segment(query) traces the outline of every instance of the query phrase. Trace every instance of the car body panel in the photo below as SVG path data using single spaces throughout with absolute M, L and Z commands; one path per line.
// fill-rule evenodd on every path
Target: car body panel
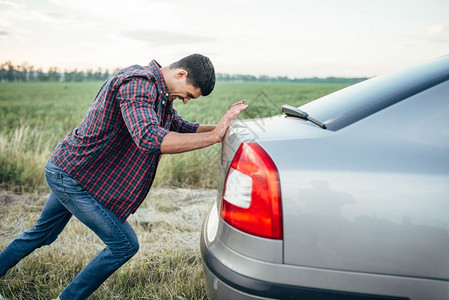
M 433 280 L 409 277 L 334 270 L 274 263 L 258 260 L 233 250 L 220 240 L 219 234 L 213 241 L 208 241 L 203 231 L 201 238 L 201 249 L 206 278 L 206 286 L 209 299 L 297 299 L 302 296 L 301 287 L 308 297 L 317 297 L 309 299 L 343 299 L 347 300 L 354 299 L 368 299 L 372 300 L 383 299 L 402 299 L 425 300 L 448 299 L 449 282 L 442 280 Z M 289 287 L 300 287 L 293 291 L 276 290 L 277 284 Z M 210 211 L 205 221 L 205 226 L 218 220 L 211 220 Z M 211 218 L 220 218 L 216 212 Z M 259 288 L 258 282 L 267 283 Z M 238 275 L 235 280 L 229 273 Z M 217 210 L 214 205 L 211 210 Z M 229 226 L 221 220 L 224 226 Z M 316 289 L 316 295 L 311 289 Z M 219 272 L 224 268 L 226 272 Z M 215 259 L 215 263 L 210 262 Z
M 449 279 L 449 251 L 440 251 L 449 248 L 449 138 L 444 132 L 449 126 L 449 118 L 437 120 L 436 115 L 449 115 L 449 83 L 447 82 L 421 94 L 385 109 L 390 111 L 361 120 L 367 124 L 358 124 L 357 129 L 348 127 L 330 137 L 308 142 L 297 140 L 287 144 L 290 149 L 299 149 L 297 153 L 286 151 L 287 145 L 270 147 L 270 143 L 260 142 L 274 158 L 279 170 L 283 194 L 284 220 L 284 239 L 285 263 L 357 271 L 445 279 Z M 422 105 L 421 98 L 430 92 L 441 95 L 430 100 L 446 103 L 439 110 L 422 115 L 422 109 L 419 104 L 412 112 L 410 100 Z M 439 139 L 428 130 L 429 134 L 419 136 L 420 126 L 439 129 Z M 402 127 L 394 130 L 388 122 L 391 113 Z M 402 106 L 408 106 L 407 115 L 401 114 Z M 435 93 L 435 89 L 441 90 L 441 93 Z M 383 130 L 390 130 L 388 136 Z

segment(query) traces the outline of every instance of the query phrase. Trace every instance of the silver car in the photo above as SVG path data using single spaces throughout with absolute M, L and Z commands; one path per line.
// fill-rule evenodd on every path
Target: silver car
M 341 90 L 299 107 L 283 106 L 283 114 L 269 118 L 234 121 L 223 144 L 217 199 L 206 217 L 201 238 L 201 251 L 209 299 L 384 299 L 437 300 L 449 299 L 449 55 L 402 71 L 373 78 Z

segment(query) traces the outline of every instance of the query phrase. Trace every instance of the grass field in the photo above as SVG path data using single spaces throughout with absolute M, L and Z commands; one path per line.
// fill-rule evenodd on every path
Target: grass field
M 24 191 L 32 191 L 45 188 L 43 173 L 43 167 L 55 145 L 67 134 L 81 122 L 92 100 L 101 86 L 101 82 L 84 82 L 78 83 L 49 82 L 45 83 L 0 83 L 0 184 L 7 189 L 16 189 Z M 216 123 L 232 104 L 241 99 L 247 99 L 248 108 L 240 118 L 251 118 L 275 115 L 281 113 L 281 105 L 286 103 L 297 106 L 344 87 L 336 84 L 258 83 L 218 83 L 216 89 L 209 97 L 192 100 L 186 106 L 176 99 L 175 107 L 185 119 L 202 123 Z M 162 158 L 154 186 L 164 186 L 214 188 L 220 145 L 193 152 L 175 155 L 167 155 Z
M 199 232 L 206 209 L 215 196 L 214 192 L 220 145 L 188 153 L 163 156 L 152 191 L 136 214 L 129 219 L 135 229 L 141 245 L 139 253 L 129 262 L 108 279 L 90 299 L 205 299 L 199 251 Z M 97 82 L 67 83 L 58 82 L 43 83 L 0 83 L 0 249 L 4 248 L 16 236 L 34 224 L 46 199 L 47 188 L 44 181 L 44 166 L 54 146 L 68 133 L 82 121 L 84 115 L 101 84 Z M 54 299 L 92 257 L 104 247 L 100 240 L 78 221 L 72 219 L 57 241 L 50 246 L 39 249 L 23 260 L 4 277 L 0 279 L 0 292 L 8 299 Z M 297 106 L 344 87 L 336 84 L 260 83 L 218 83 L 215 91 L 208 98 L 193 100 L 186 105 L 177 100 L 175 107 L 185 119 L 202 123 L 216 123 L 233 102 L 246 98 L 249 107 L 240 118 L 252 118 L 279 114 L 281 105 L 286 103 Z

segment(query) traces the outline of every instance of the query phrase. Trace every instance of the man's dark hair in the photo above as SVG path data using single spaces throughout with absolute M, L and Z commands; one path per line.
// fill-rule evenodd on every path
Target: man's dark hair
M 206 96 L 210 94 L 214 88 L 216 79 L 214 67 L 212 63 L 209 58 L 204 56 L 200 54 L 193 54 L 183 58 L 178 61 L 171 64 L 169 68 L 180 68 L 188 71 L 187 82 L 198 88 L 200 88 L 203 96 Z

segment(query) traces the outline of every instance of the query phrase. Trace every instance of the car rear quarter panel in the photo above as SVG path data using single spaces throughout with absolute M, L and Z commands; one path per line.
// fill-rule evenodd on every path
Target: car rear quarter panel
M 401 102 L 339 131 L 320 137 L 308 137 L 286 140 L 281 143 L 273 139 L 261 140 L 261 144 L 273 158 L 279 170 L 281 183 L 284 224 L 284 263 L 293 265 L 382 274 L 449 280 L 449 121 L 448 86 L 447 82 Z

